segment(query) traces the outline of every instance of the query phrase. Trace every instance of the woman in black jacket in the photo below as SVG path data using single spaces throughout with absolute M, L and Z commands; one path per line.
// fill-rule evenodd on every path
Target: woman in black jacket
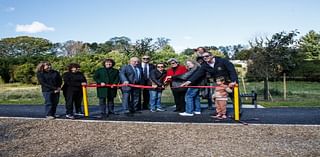
M 86 85 L 86 79 L 83 73 L 80 72 L 80 65 L 75 63 L 72 63 L 68 65 L 68 72 L 65 72 L 63 75 L 64 84 L 62 88 L 65 99 L 66 111 L 66 118 L 71 119 L 75 119 L 74 115 L 77 116 L 83 116 L 83 113 L 81 108 L 82 98 L 82 85 Z M 75 115 L 73 112 L 73 105 L 75 108 Z
M 41 86 L 42 92 L 45 102 L 45 108 L 46 118 L 49 119 L 54 119 L 57 117 L 56 114 L 56 109 L 59 102 L 59 99 L 62 82 L 62 79 L 59 73 L 51 68 L 51 64 L 48 62 L 42 62 L 38 64 L 37 69 L 37 78 Z

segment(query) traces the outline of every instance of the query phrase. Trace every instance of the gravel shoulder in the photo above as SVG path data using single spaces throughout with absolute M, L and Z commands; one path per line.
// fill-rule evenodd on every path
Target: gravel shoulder
M 65 157 L 72 156 L 138 156 L 210 156 L 320 156 L 320 125 L 254 125 L 226 124 L 206 124 L 184 123 L 135 123 L 131 122 L 91 121 L 53 120 L 29 119 L 0 118 L 0 156 L 61 156 Z

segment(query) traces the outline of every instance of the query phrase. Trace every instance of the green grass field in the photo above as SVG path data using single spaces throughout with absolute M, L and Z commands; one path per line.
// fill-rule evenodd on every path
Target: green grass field
M 243 84 L 240 84 L 241 93 L 255 91 L 258 93 L 258 104 L 267 107 L 320 107 L 320 82 L 306 82 L 288 81 L 287 84 L 287 98 L 286 102 L 283 98 L 283 86 L 282 82 L 270 82 L 270 91 L 273 101 L 263 101 L 263 82 L 249 82 L 245 83 L 246 90 L 244 90 Z M 27 85 L 16 83 L 12 84 L 0 84 L 0 104 L 42 104 L 43 102 L 40 86 L 34 85 Z M 96 96 L 96 92 L 95 88 L 88 88 L 88 95 L 89 105 L 94 105 L 98 104 L 98 100 Z M 163 94 L 162 100 L 163 104 L 168 105 L 173 104 L 173 98 L 170 90 L 165 90 Z M 121 93 L 119 89 L 117 98 L 115 100 L 117 104 L 120 104 Z M 61 93 L 60 104 L 64 104 L 64 98 Z M 243 103 L 250 103 L 250 99 L 243 99 Z

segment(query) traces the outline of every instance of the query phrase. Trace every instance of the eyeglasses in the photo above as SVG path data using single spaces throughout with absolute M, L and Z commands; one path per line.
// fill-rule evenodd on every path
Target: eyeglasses
M 205 56 L 201 56 L 204 58 L 210 57 L 210 55 L 203 55 Z
M 164 66 L 157 66 L 157 68 L 164 68 Z
M 141 59 L 147 60 L 151 59 L 149 58 L 143 58 Z

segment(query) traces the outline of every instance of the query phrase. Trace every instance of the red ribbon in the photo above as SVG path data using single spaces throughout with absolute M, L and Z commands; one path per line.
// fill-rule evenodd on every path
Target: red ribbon
M 124 85 L 126 84 L 107 84 L 103 85 L 97 84 L 87 84 L 89 85 L 84 85 L 82 86 L 89 87 L 112 87 L 110 88 L 115 87 L 123 87 L 127 86 L 136 88 L 151 89 L 155 89 L 160 87 L 147 86 L 143 85 L 131 84 Z M 215 88 L 219 86 L 181 86 L 179 87 L 171 87 L 174 88 Z

